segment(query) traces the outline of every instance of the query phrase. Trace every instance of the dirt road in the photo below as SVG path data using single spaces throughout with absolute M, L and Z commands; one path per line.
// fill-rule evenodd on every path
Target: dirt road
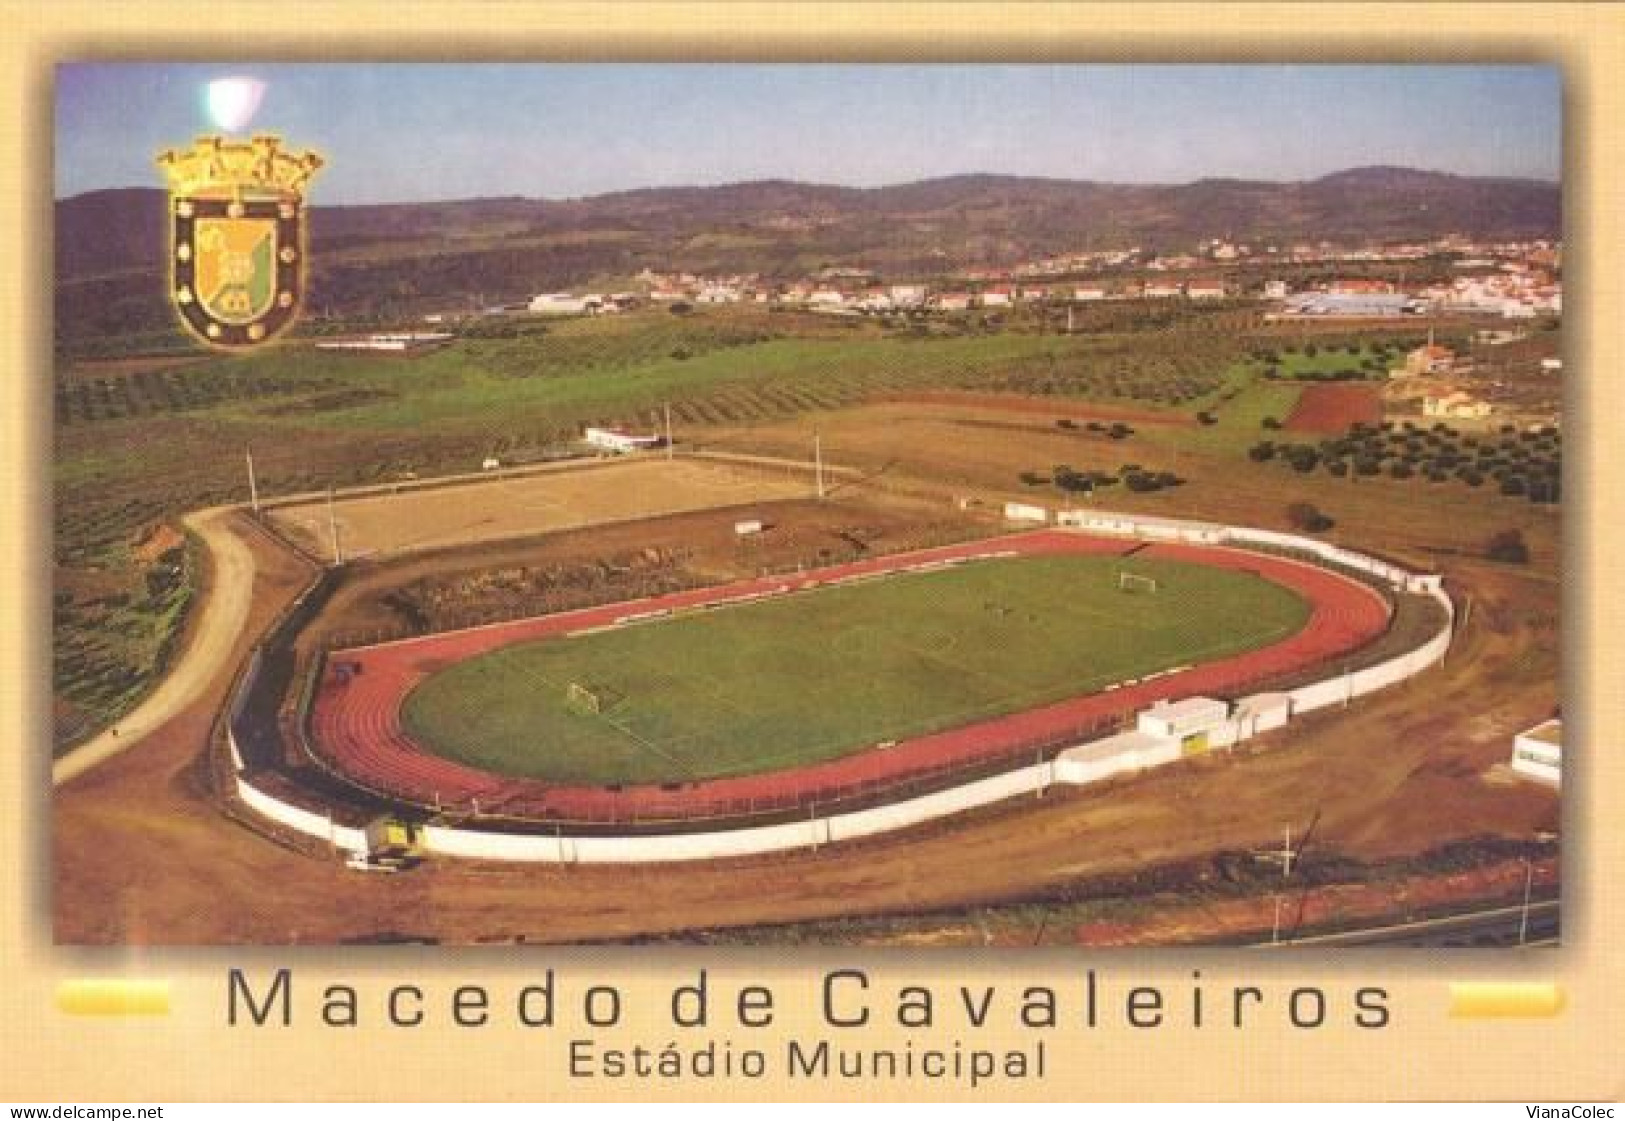
M 231 510 L 219 506 L 184 516 L 184 523 L 204 540 L 209 558 L 199 617 L 171 670 L 144 702 L 110 728 L 53 762 L 52 785 L 62 785 L 114 755 L 132 747 L 193 703 L 229 658 L 248 617 L 253 585 L 254 562 L 252 553 L 227 525 Z

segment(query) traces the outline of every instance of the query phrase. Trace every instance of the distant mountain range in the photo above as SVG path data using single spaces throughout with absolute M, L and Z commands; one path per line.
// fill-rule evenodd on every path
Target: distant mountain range
M 319 206 L 311 211 L 311 302 L 341 310 L 374 304 L 387 295 L 414 301 L 479 293 L 491 299 L 578 285 L 644 268 L 759 272 L 789 277 L 830 265 L 873 268 L 890 275 L 943 273 L 967 265 L 998 265 L 1070 251 L 1139 245 L 1160 250 L 1190 250 L 1201 238 L 1222 237 L 1257 245 L 1304 240 L 1350 242 L 1429 238 L 1451 233 L 1487 238 L 1560 237 L 1560 187 L 1545 181 L 1466 177 L 1394 167 L 1365 167 L 1299 183 L 1209 179 L 1182 185 L 1136 185 L 972 174 L 872 189 L 771 180 L 710 187 L 650 188 L 568 200 L 502 198 L 385 205 Z M 92 192 L 56 202 L 55 248 L 59 290 L 86 329 L 138 326 L 168 314 L 127 304 L 139 292 L 145 305 L 164 276 L 167 245 L 165 194 L 158 188 L 129 188 Z M 126 302 L 123 314 L 97 314 L 109 301 Z

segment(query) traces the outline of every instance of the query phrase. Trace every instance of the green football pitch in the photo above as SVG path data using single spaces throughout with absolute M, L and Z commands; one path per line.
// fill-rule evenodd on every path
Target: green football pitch
M 1180 562 L 1109 556 L 1059 555 L 991 560 L 797 594 L 588 634 L 519 644 L 460 662 L 422 682 L 404 702 L 403 721 L 410 734 L 429 751 L 485 770 L 583 784 L 670 782 L 790 768 L 1096 691 L 1116 682 L 1225 657 L 1280 640 L 1304 626 L 1310 606 L 1296 594 L 1252 574 Z M 1122 571 L 1152 577 L 1156 591 L 1121 589 Z

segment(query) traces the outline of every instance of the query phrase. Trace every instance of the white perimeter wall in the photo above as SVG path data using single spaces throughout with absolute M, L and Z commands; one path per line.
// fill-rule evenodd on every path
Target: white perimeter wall
M 719 831 L 650 836 L 558 837 L 426 825 L 421 834 L 427 852 L 487 860 L 562 863 L 642 863 L 706 859 L 800 849 L 894 831 L 1016 797 L 1038 797 L 1051 784 L 1084 785 L 1179 759 L 1178 740 L 1148 743 L 1145 736 L 1127 733 L 1061 753 L 1055 761 L 1035 764 L 931 794 L 865 810 L 779 825 Z M 1316 540 L 1270 531 L 1153 519 L 1142 524 L 1132 515 L 1090 511 L 1086 527 L 1164 540 L 1172 537 L 1214 543 L 1254 544 L 1308 552 L 1334 564 L 1369 573 L 1402 590 L 1430 595 L 1444 610 L 1446 622 L 1427 643 L 1390 661 L 1291 690 L 1288 714 L 1261 722 L 1237 716 L 1276 693 L 1240 699 L 1228 722 L 1210 738 L 1210 748 L 1226 748 L 1302 713 L 1342 704 L 1411 677 L 1445 658 L 1453 632 L 1454 609 L 1437 576 L 1416 574 L 1392 564 Z M 367 850 L 365 830 L 334 825 L 329 817 L 281 801 L 252 785 L 243 773 L 234 728 L 241 702 L 234 704 L 227 737 L 237 770 L 238 791 L 246 805 L 286 826 L 357 852 Z M 251 687 L 259 662 L 256 656 L 250 663 L 239 696 Z
M 1046 507 L 1013 502 L 1006 502 L 1003 512 L 1005 520 L 1042 523 L 1047 523 L 1049 519 L 1049 512 Z
M 263 815 L 298 831 L 327 841 L 338 847 L 353 851 L 366 851 L 368 847 L 365 830 L 336 825 L 331 818 L 284 802 L 253 786 L 240 772 L 237 777 L 238 794 L 245 804 Z

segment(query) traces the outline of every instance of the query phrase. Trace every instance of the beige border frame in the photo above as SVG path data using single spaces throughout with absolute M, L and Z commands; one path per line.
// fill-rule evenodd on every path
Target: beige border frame
M 1113 984 L 1161 983 L 1174 992 L 1199 968 L 1208 984 L 1253 983 L 1272 991 L 1313 979 L 1333 991 L 1374 983 L 1389 988 L 1395 1023 L 1380 1033 L 1340 1026 L 1301 1033 L 1274 1019 L 1254 1030 L 1083 1028 L 1074 1017 L 1049 1036 L 1050 1076 L 1044 1083 L 994 1083 L 986 1095 L 1042 1098 L 1314 1098 L 1575 1099 L 1625 1095 L 1616 1041 L 1625 1036 L 1625 958 L 1612 935 L 1622 915 L 1614 882 L 1625 848 L 1619 822 L 1625 761 L 1595 734 L 1620 723 L 1621 606 L 1606 499 L 1622 475 L 1598 384 L 1621 365 L 1621 122 L 1625 122 L 1625 10 L 1590 4 L 1155 4 L 579 4 L 367 2 L 23 4 L 0 0 L 5 105 L 0 182 L 12 265 L 0 275 L 7 377 L 0 378 L 0 539 L 26 546 L 7 550 L 0 649 L 0 725 L 7 733 L 0 787 L 12 793 L 14 832 L 1 860 L 0 1025 L 7 1051 L 0 1097 L 59 1101 L 362 1098 L 955 1098 L 967 1092 L 952 1083 L 819 1084 L 803 1082 L 571 1083 L 563 1077 L 567 1029 L 228 1030 L 223 1027 L 225 970 L 294 967 L 311 1023 L 315 987 L 334 979 L 371 987 L 408 980 L 439 992 L 465 980 L 502 988 L 551 966 L 567 984 L 616 983 L 650 1019 L 611 1035 L 661 1045 L 674 1036 L 662 1013 L 670 988 L 708 967 L 714 984 L 764 983 L 777 990 L 783 1015 L 764 1041 L 811 1033 L 819 973 L 860 963 L 883 991 L 904 984 L 1052 985 L 1074 995 L 1089 967 Z M 46 876 L 49 823 L 37 794 L 49 785 L 45 755 L 47 673 L 49 484 L 50 67 L 58 60 L 89 57 L 202 58 L 218 57 L 349 58 L 1161 61 L 1394 60 L 1538 62 L 1560 65 L 1566 78 L 1569 369 L 1595 374 L 1570 392 L 1571 484 L 1567 489 L 1566 704 L 1576 749 L 1567 792 L 1565 947 L 1553 953 L 1490 956 L 1377 951 L 1288 957 L 1212 952 L 979 954 L 814 950 L 787 966 L 782 953 L 643 950 L 496 951 L 70 950 L 50 946 Z M 82 975 L 171 978 L 174 1013 L 159 1021 L 72 1019 L 52 1006 L 57 982 Z M 1568 988 L 1568 1010 L 1555 1020 L 1451 1021 L 1447 980 L 1556 980 Z M 938 1040 L 1016 1046 L 1008 1031 L 941 1031 Z

